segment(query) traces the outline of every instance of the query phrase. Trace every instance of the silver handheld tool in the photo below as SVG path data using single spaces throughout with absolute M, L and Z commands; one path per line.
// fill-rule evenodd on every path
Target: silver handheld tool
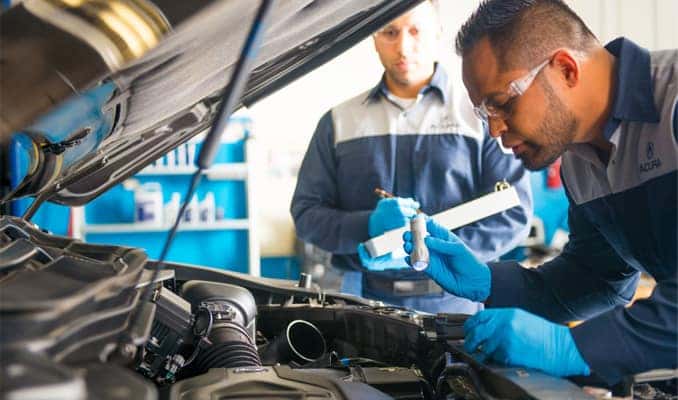
M 429 266 L 429 253 L 425 243 L 424 239 L 428 234 L 426 226 L 426 218 L 424 214 L 416 214 L 410 221 L 410 228 L 412 235 L 413 248 L 410 256 L 412 267 L 417 271 L 423 271 Z

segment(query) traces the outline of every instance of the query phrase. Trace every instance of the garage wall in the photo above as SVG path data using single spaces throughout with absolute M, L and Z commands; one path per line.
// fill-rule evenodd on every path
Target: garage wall
M 317 122 L 321 115 L 334 105 L 371 87 L 380 79 L 381 67 L 373 49 L 371 39 L 367 39 L 336 59 L 251 108 L 249 112 L 255 122 L 254 131 L 259 139 L 260 167 L 257 172 L 259 177 L 259 213 L 262 256 L 285 256 L 293 253 L 294 229 L 288 210 L 294 187 L 296 172 Z M 570 0 L 569 4 L 580 15 L 602 42 L 607 42 L 619 36 L 625 36 L 650 49 L 678 48 L 678 0 Z M 453 39 L 458 29 L 478 4 L 478 0 L 440 0 L 442 20 L 444 24 L 443 57 L 445 63 L 454 63 L 455 56 L 452 55 Z
M 619 36 L 627 36 L 642 46 L 656 50 L 678 47 L 678 0 L 645 0 L 641 1 L 633 0 L 571 0 L 570 4 L 604 43 Z

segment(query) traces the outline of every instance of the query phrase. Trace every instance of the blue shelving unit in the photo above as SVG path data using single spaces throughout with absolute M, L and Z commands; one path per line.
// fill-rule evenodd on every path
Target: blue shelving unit
M 191 224 L 181 224 L 167 259 L 172 261 L 226 269 L 260 276 L 260 261 L 254 214 L 254 188 L 249 160 L 254 141 L 251 136 L 251 119 L 244 117 L 237 117 L 232 119 L 212 168 L 207 171 L 197 191 L 198 198 L 202 200 L 209 191 L 214 194 L 216 206 L 223 208 L 223 218 L 211 223 L 202 222 Z M 119 184 L 85 206 L 80 216 L 79 231 L 82 238 L 89 242 L 125 245 L 144 248 L 150 258 L 158 258 L 171 224 L 153 225 L 134 222 L 134 191 L 126 189 L 124 184 Z M 133 177 L 141 185 L 151 182 L 157 182 L 162 186 L 163 204 L 169 203 L 172 192 L 178 192 L 183 196 L 195 167 L 191 165 L 166 166 L 151 165 Z

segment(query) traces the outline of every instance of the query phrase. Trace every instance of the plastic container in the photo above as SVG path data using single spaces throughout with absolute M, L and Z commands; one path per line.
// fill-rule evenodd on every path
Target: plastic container
M 171 169 L 176 167 L 176 157 L 175 150 L 173 149 L 166 153 L 165 158 L 167 163 L 167 167 Z
M 215 198 L 213 192 L 208 192 L 205 197 L 200 204 L 200 219 L 202 222 L 209 223 L 216 221 L 216 211 Z
M 186 144 L 182 144 L 176 148 L 177 156 L 177 165 L 180 166 L 184 166 L 188 165 Z
M 195 165 L 197 149 L 197 144 L 194 142 L 189 142 L 187 145 L 187 149 L 188 165 Z
M 216 220 L 224 220 L 225 218 L 225 210 L 223 207 L 219 206 L 217 208 L 216 206 L 216 211 L 215 216 Z
M 199 204 L 198 200 L 197 195 L 193 195 L 186 208 L 185 212 L 183 216 L 183 221 L 189 224 L 199 224 Z
M 158 225 L 162 225 L 163 221 L 163 199 L 162 188 L 160 184 L 156 182 L 148 182 L 138 187 L 134 192 L 135 214 L 135 222 L 140 223 Z
M 181 195 L 177 192 L 173 192 L 169 202 L 165 204 L 164 209 L 164 216 L 165 224 L 169 226 L 173 224 L 175 221 L 181 205 Z

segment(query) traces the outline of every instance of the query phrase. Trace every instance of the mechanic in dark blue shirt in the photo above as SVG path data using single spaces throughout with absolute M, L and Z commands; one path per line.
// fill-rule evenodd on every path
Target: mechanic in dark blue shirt
M 678 367 L 677 251 L 678 81 L 678 50 L 648 52 L 623 37 L 603 47 L 578 16 L 559 0 L 491 0 L 483 2 L 462 28 L 457 37 L 457 51 L 463 58 L 463 79 L 478 113 L 489 121 L 491 136 L 499 137 L 529 169 L 541 169 L 562 155 L 562 175 L 569 201 L 570 240 L 560 256 L 531 271 L 514 263 L 486 264 L 478 260 L 450 233 L 429 220 L 430 237 L 425 239 L 433 257 L 427 273 L 449 292 L 485 303 L 488 308 L 467 320 L 465 349 L 500 362 L 536 368 L 561 376 L 594 374 L 611 384 L 625 376 L 653 369 Z M 634 294 L 641 271 L 651 275 L 657 283 L 650 297 L 625 308 Z M 559 323 L 584 319 L 583 323 L 571 329 Z M 405 251 L 411 250 L 409 231 L 406 235 Z
M 482 304 L 448 294 L 425 275 L 411 270 L 404 260 L 405 254 L 370 258 L 362 246 L 358 257 L 359 244 L 388 230 L 403 227 L 420 206 L 426 213 L 436 213 L 492 192 L 498 181 L 506 180 L 516 188 L 522 205 L 454 231 L 484 261 L 494 260 L 520 243 L 527 236 L 532 210 L 529 176 L 519 161 L 505 152 L 483 127 L 482 121 L 474 115 L 472 105 L 459 79 L 453 84 L 441 65 L 435 62 L 440 29 L 434 4 L 425 2 L 388 24 L 374 35 L 374 44 L 385 71 L 379 85 L 335 107 L 321 118 L 301 166 L 291 208 L 298 237 L 332 253 L 332 266 L 345 270 L 342 291 L 430 312 L 456 312 L 472 314 L 482 308 Z M 380 200 L 373 192 L 376 187 L 395 193 L 398 198 Z

